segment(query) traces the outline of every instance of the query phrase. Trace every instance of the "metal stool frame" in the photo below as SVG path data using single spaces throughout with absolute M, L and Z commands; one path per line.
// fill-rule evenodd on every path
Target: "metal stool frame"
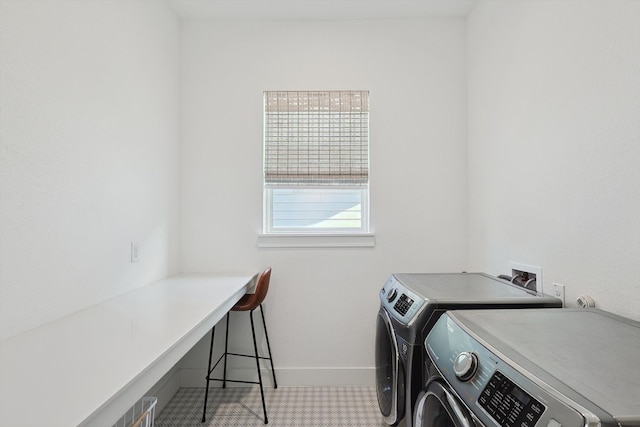
M 260 360 L 269 360 L 273 376 L 274 388 L 277 388 L 277 384 L 264 313 L 264 309 L 261 302 L 265 297 L 269 282 L 271 269 L 269 267 L 260 277 L 256 293 L 260 292 L 262 294 L 255 297 L 251 294 L 246 294 L 236 305 L 231 311 L 249 311 L 253 342 L 254 351 L 254 355 L 228 352 L 228 343 L 230 312 L 226 314 L 225 348 L 224 352 L 213 366 L 211 366 L 213 353 L 213 349 L 215 334 L 215 325 L 212 329 L 211 334 L 210 347 L 204 404 L 202 422 L 206 422 L 206 412 L 210 381 L 220 381 L 223 383 L 222 388 L 226 388 L 226 382 L 252 384 L 256 384 L 260 386 L 261 395 L 264 417 L 264 424 L 268 424 L 268 420 L 260 364 Z M 255 358 L 258 377 L 258 381 L 246 381 L 227 379 L 227 356 L 234 356 Z M 259 355 L 257 344 L 253 313 L 259 306 L 262 320 L 268 352 L 268 357 Z M 214 378 L 210 375 L 224 358 L 223 373 L 223 378 Z M 260 301 L 255 307 L 250 300 L 252 298 L 254 303 Z M 260 289 L 262 284 L 264 289 Z

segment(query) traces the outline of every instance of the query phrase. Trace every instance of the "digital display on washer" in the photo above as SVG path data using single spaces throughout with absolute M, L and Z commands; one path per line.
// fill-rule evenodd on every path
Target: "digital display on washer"
M 414 300 L 403 293 L 398 300 L 394 306 L 394 309 L 404 317 L 411 306 L 413 304 Z
M 534 427 L 545 409 L 545 406 L 516 385 L 501 372 L 496 371 L 491 378 L 478 400 L 479 405 L 502 427 Z

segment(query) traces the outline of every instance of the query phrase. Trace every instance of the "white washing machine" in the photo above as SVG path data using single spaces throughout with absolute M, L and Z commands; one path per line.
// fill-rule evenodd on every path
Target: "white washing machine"
M 381 305 L 377 316 L 375 353 L 377 396 L 380 410 L 385 422 L 390 425 L 398 425 L 404 418 L 406 427 L 411 425 L 413 408 L 419 393 L 423 388 L 423 379 L 426 375 L 422 369 L 424 358 L 423 344 L 428 333 L 437 320 L 448 309 L 489 309 L 562 307 L 562 300 L 534 292 L 512 284 L 508 281 L 480 273 L 408 274 L 392 274 L 380 292 Z
M 566 309 L 535 310 L 451 311 L 441 317 L 426 339 L 425 348 L 434 368 L 431 378 L 416 401 L 414 427 L 639 427 L 640 421 L 640 323 L 596 309 Z

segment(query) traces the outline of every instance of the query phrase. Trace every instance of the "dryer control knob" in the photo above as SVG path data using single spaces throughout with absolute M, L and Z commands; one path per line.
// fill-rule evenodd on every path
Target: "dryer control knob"
M 453 365 L 453 369 L 456 377 L 462 381 L 467 381 L 471 379 L 475 374 L 477 370 L 478 366 L 478 358 L 476 354 L 471 352 L 461 352 L 455 359 Z
M 392 302 L 397 295 L 398 292 L 396 288 L 393 288 L 389 293 L 387 297 L 388 302 Z

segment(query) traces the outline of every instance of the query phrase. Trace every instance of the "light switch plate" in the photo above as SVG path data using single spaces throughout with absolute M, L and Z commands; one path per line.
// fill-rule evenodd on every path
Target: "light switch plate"
M 139 246 L 138 242 L 132 241 L 131 244 L 131 263 L 134 263 L 139 262 Z

